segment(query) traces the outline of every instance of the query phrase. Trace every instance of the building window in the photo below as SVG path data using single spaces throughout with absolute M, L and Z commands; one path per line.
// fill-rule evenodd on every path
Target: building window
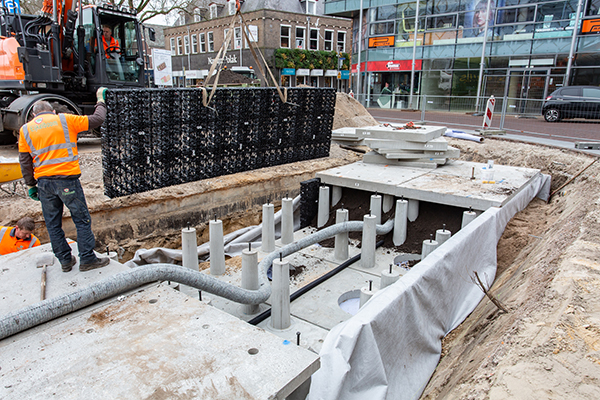
M 326 30 L 324 32 L 324 50 L 327 51 L 332 51 L 333 49 L 333 39 L 334 31 Z
M 209 6 L 210 14 L 210 19 L 214 19 L 217 18 L 217 5 L 213 3 Z
M 185 55 L 190 54 L 190 40 L 189 36 L 185 36 L 183 37 L 184 41 L 184 53 Z
M 201 53 L 205 53 L 206 52 L 206 48 L 205 33 L 201 33 L 199 34 L 200 42 L 200 51 Z
M 208 42 L 208 52 L 214 52 L 214 43 L 213 32 L 208 32 L 207 40 Z
M 226 29 L 224 29 L 224 41 L 228 40 L 227 39 L 228 34 L 230 29 L 228 28 Z M 232 49 L 232 43 L 234 40 L 234 38 L 231 38 L 227 47 L 227 49 L 228 51 Z
M 234 15 L 236 10 L 236 1 L 234 0 L 228 0 L 229 15 Z
M 300 49 L 306 49 L 305 40 L 306 27 L 296 27 L 295 32 L 295 48 Z
M 290 48 L 290 36 L 291 26 L 281 25 L 280 30 L 281 46 L 279 47 L 284 48 Z
M 234 49 L 241 49 L 242 47 L 242 36 L 241 27 L 238 27 L 234 28 L 234 39 L 233 37 L 234 43 Z
M 192 54 L 197 54 L 198 52 L 198 41 L 196 33 L 191 36 L 192 46 Z
M 199 8 L 195 8 L 193 12 L 194 18 L 194 22 L 200 22 L 201 20 L 201 15 L 200 10 Z
M 337 36 L 337 52 L 345 52 L 346 32 L 342 31 L 338 31 Z
M 177 37 L 177 53 L 178 55 L 182 55 L 183 53 L 183 48 L 182 39 L 181 37 Z
M 312 50 L 318 50 L 319 48 L 318 44 L 319 40 L 319 29 L 317 28 L 311 28 L 310 30 L 310 34 L 309 49 Z
M 171 55 L 176 55 L 176 51 L 175 38 L 170 38 L 170 45 Z
M 307 14 L 317 15 L 316 14 L 316 0 L 307 0 L 307 11 L 306 9 Z

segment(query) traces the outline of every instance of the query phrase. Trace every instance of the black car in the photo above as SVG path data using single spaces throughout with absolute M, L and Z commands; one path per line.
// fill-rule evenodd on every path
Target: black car
M 547 122 L 557 122 L 563 119 L 573 118 L 600 119 L 600 87 L 590 86 L 569 86 L 558 89 L 548 96 L 542 106 L 542 114 Z

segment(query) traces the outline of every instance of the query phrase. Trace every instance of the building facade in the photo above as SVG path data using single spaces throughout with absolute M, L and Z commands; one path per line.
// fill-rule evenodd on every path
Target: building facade
M 505 96 L 522 99 L 543 99 L 558 87 L 566 85 L 600 85 L 600 0 L 423 0 L 419 1 L 391 0 L 325 0 L 325 14 L 353 18 L 352 87 L 356 92 L 360 48 L 360 89 L 364 101 L 368 101 L 388 83 L 394 91 L 407 93 L 412 85 L 414 94 L 448 96 Z
M 275 68 L 274 56 L 277 49 L 296 49 L 331 52 L 350 52 L 352 21 L 347 18 L 322 15 L 323 2 L 309 0 L 301 2 L 294 0 L 245 1 L 241 9 L 247 29 L 248 38 L 254 42 L 260 49 L 276 78 L 284 86 L 294 86 L 304 84 L 320 87 L 333 87 L 346 90 L 349 74 L 342 79 L 338 70 L 317 72 L 318 68 L 280 68 Z M 231 27 L 232 17 L 235 13 L 235 0 L 230 0 L 223 3 L 209 3 L 209 13 L 200 8 L 196 8 L 187 15 L 181 14 L 178 25 L 164 29 L 165 41 L 165 48 L 171 51 L 173 74 L 176 78 L 178 86 L 191 86 L 199 84 L 206 78 L 211 66 Z M 239 20 L 236 20 L 232 41 L 221 64 L 234 71 L 258 75 L 258 67 L 250 49 L 250 45 L 243 34 Z

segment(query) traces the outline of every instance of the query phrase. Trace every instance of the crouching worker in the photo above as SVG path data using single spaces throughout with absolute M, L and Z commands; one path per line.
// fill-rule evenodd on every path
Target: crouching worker
M 19 139 L 19 158 L 23 177 L 29 188 L 29 195 L 33 200 L 40 201 L 46 226 L 50 239 L 53 252 L 61 263 L 63 272 L 69 272 L 77 262 L 66 239 L 62 226 L 63 205 L 70 209 L 71 217 L 76 227 L 80 262 L 79 271 L 88 271 L 108 265 L 110 260 L 106 257 L 99 258 L 94 254 L 95 238 L 91 228 L 91 219 L 82 187 L 79 178 L 81 174 L 77 144 L 77 133 L 100 127 L 106 118 L 105 87 L 97 90 L 97 101 L 94 113 L 89 116 L 81 116 L 70 114 L 57 114 L 49 102 L 41 100 L 35 103 L 32 110 L 34 118 L 21 128 Z
M 4 255 L 26 249 L 38 246 L 40 245 L 40 241 L 33 233 L 35 227 L 35 223 L 33 219 L 29 217 L 22 217 L 17 223 L 15 227 L 0 226 L 0 255 Z

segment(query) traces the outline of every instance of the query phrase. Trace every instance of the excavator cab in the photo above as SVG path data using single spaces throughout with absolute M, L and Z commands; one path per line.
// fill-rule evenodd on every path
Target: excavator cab
M 32 117 L 31 110 L 34 103 L 39 100 L 49 100 L 57 111 L 88 115 L 94 112 L 95 94 L 98 87 L 117 88 L 141 88 L 146 86 L 144 67 L 146 58 L 142 38 L 142 27 L 136 17 L 136 11 L 127 7 L 112 4 L 90 5 L 79 8 L 81 3 L 70 0 L 59 2 L 55 13 L 52 0 L 45 0 L 41 15 L 29 15 L 12 12 L 0 14 L 0 142 L 13 140 L 20 127 Z M 154 33 L 150 30 L 150 41 Z
M 122 11 L 116 12 L 107 6 L 85 6 L 80 16 L 82 29 L 78 28 L 75 42 L 76 50 L 79 54 L 79 43 L 84 43 L 84 67 L 88 85 L 93 93 L 99 86 L 112 87 L 141 87 L 145 86 L 144 77 L 144 64 L 141 46 L 142 41 L 140 27 L 134 15 Z M 80 32 L 83 33 L 83 41 L 78 40 Z M 76 26 L 80 26 L 78 18 Z

